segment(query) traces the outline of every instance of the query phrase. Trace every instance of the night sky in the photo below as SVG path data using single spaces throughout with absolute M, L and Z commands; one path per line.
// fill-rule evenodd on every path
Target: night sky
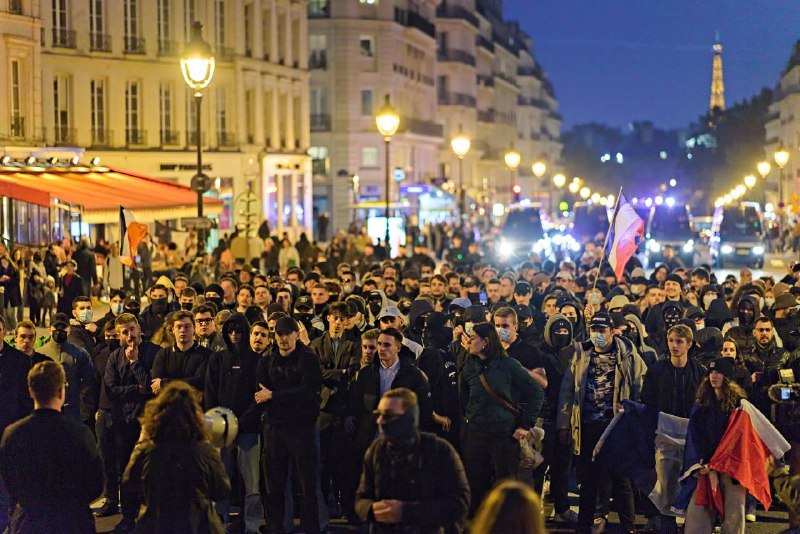
M 725 94 L 727 106 L 756 94 L 764 86 L 774 87 L 790 56 L 793 45 L 800 37 L 800 0 L 504 0 L 504 18 L 518 20 L 533 39 L 535 54 L 551 78 L 567 128 L 575 124 L 595 121 L 621 127 L 633 120 L 652 120 L 657 126 L 668 128 L 685 126 L 707 110 L 709 99 L 713 42 L 718 29 L 723 49 Z

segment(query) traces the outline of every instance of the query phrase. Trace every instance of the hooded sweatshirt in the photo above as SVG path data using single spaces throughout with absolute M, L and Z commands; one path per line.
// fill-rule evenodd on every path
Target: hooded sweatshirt
M 541 357 L 547 378 L 547 385 L 540 417 L 549 421 L 555 421 L 557 416 L 558 403 L 562 379 L 568 367 L 574 352 L 573 344 L 575 340 L 573 336 L 572 323 L 563 314 L 555 313 L 547 320 L 544 331 L 544 343 L 539 346 Z M 569 337 L 567 342 L 561 346 L 556 346 L 555 331 L 561 328 L 566 328 L 569 332 Z
M 407 338 L 421 345 L 422 343 L 422 334 L 424 322 L 421 318 L 423 315 L 432 313 L 434 309 L 433 305 L 426 299 L 415 299 L 412 304 L 409 313 L 409 326 L 403 331 L 403 335 Z
M 658 359 L 658 355 L 655 349 L 649 346 L 645 341 L 647 338 L 647 332 L 639 317 L 631 313 L 624 316 L 625 320 L 635 324 L 639 337 L 639 344 L 633 344 L 648 367 Z
M 388 298 L 385 293 L 381 290 L 372 290 L 378 292 L 381 296 L 381 309 L 387 306 L 396 306 L 397 302 L 393 300 Z M 377 319 L 380 308 L 377 313 L 373 313 L 372 309 L 367 304 L 367 311 L 369 315 L 369 323 L 377 326 Z M 366 298 L 368 304 L 370 299 Z M 364 296 L 368 297 L 368 295 Z
M 751 353 L 754 349 L 755 341 L 753 334 L 753 330 L 756 319 L 760 316 L 759 303 L 756 297 L 752 295 L 744 295 L 739 301 L 736 308 L 736 317 L 738 321 L 738 326 L 733 326 L 723 333 L 732 338 L 736 343 L 742 353 L 747 354 Z M 753 312 L 748 322 L 746 319 L 742 309 L 752 308 Z

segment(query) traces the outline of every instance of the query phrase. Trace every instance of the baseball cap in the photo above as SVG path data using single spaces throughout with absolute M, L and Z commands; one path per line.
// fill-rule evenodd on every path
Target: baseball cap
M 307 282 L 312 281 L 318 282 L 322 279 L 318 273 L 311 271 L 313 272 L 306 273 L 304 277 L 303 282 Z
M 385 317 L 402 317 L 402 314 L 397 306 L 384 306 L 381 310 L 378 316 L 378 320 L 379 320 Z
M 537 288 L 541 286 L 541 285 L 545 283 L 550 284 L 550 278 L 547 274 L 539 273 L 534 276 L 532 281 L 532 285 Z
M 567 271 L 559 271 L 555 278 L 557 279 L 572 281 L 574 278 L 571 272 Z
M 708 367 L 709 375 L 711 371 L 716 371 L 722 374 L 729 379 L 732 379 L 734 374 L 734 358 L 724 357 L 719 357 L 710 362 Z
M 477 282 L 475 278 L 471 276 L 466 276 L 462 282 L 462 286 L 466 288 L 473 287 L 477 285 Z
M 800 287 L 798 286 L 792 286 L 789 291 L 791 295 L 800 295 Z
M 531 293 L 532 291 L 531 285 L 526 281 L 517 281 L 514 288 L 514 293 L 521 295 L 526 295 Z
M 642 278 L 646 279 L 646 275 L 645 270 L 640 267 L 636 267 L 638 268 L 634 268 L 631 272 L 631 278 L 634 279 L 638 278 Z
M 452 311 L 453 306 L 461 308 L 465 310 L 471 306 L 471 301 L 467 298 L 458 297 L 452 300 L 448 308 L 448 311 Z
M 630 303 L 629 299 L 623 295 L 616 295 L 609 301 L 608 306 L 609 310 L 617 309 L 621 309 L 625 305 Z
M 790 292 L 783 292 L 775 298 L 774 310 L 778 310 L 791 308 L 796 307 L 797 303 L 795 299 Z
M 271 276 L 269 279 L 269 284 L 281 284 L 284 282 L 282 278 L 279 276 Z
M 377 299 L 382 301 L 383 297 L 382 293 L 378 290 L 372 290 L 368 295 L 368 300 L 372 300 Z
M 601 328 L 613 328 L 614 326 L 613 320 L 609 314 L 605 312 L 597 312 L 591 319 L 589 323 L 590 328 L 596 327 Z
M 774 295 L 776 299 L 781 294 L 789 291 L 790 287 L 789 285 L 782 282 L 777 282 L 773 287 L 773 295 Z
M 703 318 L 705 317 L 705 314 L 701 307 L 695 306 L 689 306 L 686 310 L 684 316 L 689 319 L 694 319 L 698 317 Z
M 529 306 L 523 304 L 513 305 L 512 307 L 515 311 L 519 319 L 525 319 L 532 318 L 532 311 Z
M 294 306 L 295 309 L 313 309 L 314 307 L 312 300 L 309 296 L 305 295 L 298 298 L 295 303 Z
M 66 314 L 62 313 L 57 313 L 51 322 L 52 326 L 69 326 L 69 318 Z
M 276 321 L 275 330 L 277 334 L 285 335 L 294 332 L 299 332 L 299 327 L 297 321 L 291 317 L 286 316 L 282 317 Z

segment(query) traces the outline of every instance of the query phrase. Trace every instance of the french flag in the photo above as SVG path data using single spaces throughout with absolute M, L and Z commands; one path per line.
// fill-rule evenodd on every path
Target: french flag
M 636 251 L 639 241 L 644 237 L 644 222 L 628 201 L 620 189 L 618 198 L 609 229 L 610 234 L 607 240 L 608 248 L 606 252 L 609 263 L 614 270 L 617 280 L 621 280 L 626 264 Z
M 120 262 L 124 265 L 130 267 L 136 267 L 134 259 L 136 257 L 138 247 L 148 233 L 148 229 L 146 225 L 136 222 L 133 213 L 120 205 Z
M 708 462 L 707 467 L 720 474 L 725 474 L 736 480 L 768 510 L 771 504 L 771 497 L 766 463 L 770 458 L 778 460 L 790 449 L 790 445 L 764 415 L 748 401 L 742 400 L 739 407 L 731 414 L 727 428 L 712 458 Z M 685 513 L 699 480 L 695 475 L 701 468 L 699 455 L 692 440 L 694 421 L 690 420 L 684 455 L 684 470 L 681 480 L 681 490 L 673 506 L 674 512 Z

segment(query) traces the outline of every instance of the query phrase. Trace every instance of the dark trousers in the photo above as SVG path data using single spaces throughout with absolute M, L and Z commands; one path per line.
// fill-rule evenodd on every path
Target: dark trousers
M 111 411 L 99 408 L 95 423 L 95 431 L 104 471 L 105 479 L 105 486 L 104 497 L 109 501 L 119 502 L 119 482 L 120 475 L 116 452 L 116 448 L 113 430 L 112 417 Z
M 545 431 L 542 452 L 545 461 L 534 471 L 534 486 L 537 492 L 541 495 L 543 491 L 545 473 L 549 468 L 550 484 L 550 493 L 553 499 L 556 513 L 562 513 L 569 509 L 568 489 L 570 470 L 572 462 L 572 442 L 566 446 L 562 445 L 558 440 L 558 434 L 555 421 L 544 421 L 542 427 Z
M 490 434 L 483 432 L 474 425 L 467 425 L 463 448 L 463 461 L 471 491 L 470 516 L 473 516 L 494 481 L 506 478 L 516 478 L 519 466 L 520 447 L 518 442 L 510 433 Z
M 119 473 L 123 473 L 130 459 L 132 452 L 141 432 L 141 428 L 138 421 L 126 422 L 119 417 L 115 419 L 112 430 L 116 446 L 116 451 Z M 121 504 L 123 519 L 133 521 L 137 518 L 142 499 L 140 491 L 134 488 L 138 484 L 135 482 L 132 484 L 123 485 L 121 493 Z
M 592 453 L 600 437 L 606 428 L 609 422 L 586 422 L 581 427 L 581 441 L 580 454 L 578 460 L 578 468 L 581 485 L 579 503 L 579 510 L 578 531 L 582 532 L 590 530 L 594 520 L 598 497 L 602 498 L 606 503 L 612 488 L 615 504 L 624 531 L 634 528 L 635 513 L 632 487 L 628 479 L 611 473 L 592 460 Z
M 265 426 L 263 433 L 263 442 L 262 467 L 266 484 L 267 533 L 284 534 L 283 520 L 285 511 L 287 481 L 290 464 L 299 482 L 303 499 L 302 526 L 303 531 L 309 534 L 320 533 L 318 505 L 316 489 L 318 484 L 319 459 L 315 436 L 315 424 L 308 424 L 301 426 L 285 427 Z
M 352 464 L 350 460 L 354 454 L 354 449 L 352 437 L 346 433 L 342 422 L 338 417 L 329 427 L 320 430 L 320 457 L 322 478 L 321 483 L 322 494 L 328 499 L 332 498 L 333 504 L 340 500 L 344 512 L 349 513 L 354 512 L 354 490 L 351 494 L 352 483 L 350 475 L 352 471 Z
M 29 303 L 30 313 L 29 311 L 30 320 L 34 322 L 38 327 L 42 319 L 42 305 L 40 300 L 33 298 L 29 298 Z

